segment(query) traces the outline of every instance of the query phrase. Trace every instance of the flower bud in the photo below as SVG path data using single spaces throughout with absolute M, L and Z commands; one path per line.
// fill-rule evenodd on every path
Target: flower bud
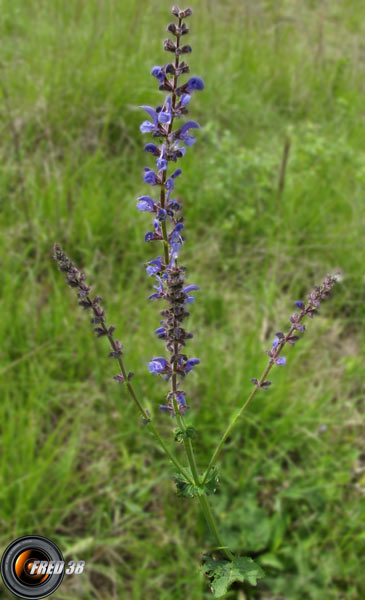
M 192 10 L 191 8 L 187 8 L 179 12 L 179 18 L 183 19 L 188 17 L 192 15 Z
M 176 46 L 174 42 L 171 41 L 173 40 L 167 39 L 164 42 L 164 50 L 170 52 L 175 53 L 176 51 Z
M 184 45 L 183 47 L 179 48 L 176 49 L 176 54 L 178 55 L 190 53 L 192 52 L 192 49 L 190 45 Z
M 177 35 L 177 28 L 175 24 L 174 23 L 170 23 L 167 27 L 167 31 L 168 31 L 174 35 Z

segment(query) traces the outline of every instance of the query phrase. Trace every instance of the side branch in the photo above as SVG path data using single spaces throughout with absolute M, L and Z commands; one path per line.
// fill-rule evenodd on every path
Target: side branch
M 279 357 L 281 351 L 286 344 L 294 345 L 300 338 L 295 332 L 297 331 L 301 333 L 305 332 L 305 327 L 301 321 L 306 317 L 311 318 L 318 313 L 318 308 L 321 302 L 328 297 L 337 281 L 336 277 L 328 275 L 321 286 L 315 286 L 313 291 L 308 296 L 307 306 L 303 301 L 297 301 L 293 304 L 301 311 L 293 314 L 290 318 L 291 327 L 286 335 L 279 331 L 276 335 L 271 350 L 266 351 L 269 357 L 268 364 L 259 380 L 255 378 L 251 380 L 255 386 L 245 402 L 232 419 L 220 440 L 211 458 L 207 469 L 203 477 L 202 484 L 205 483 L 210 472 L 218 460 L 219 454 L 227 438 L 244 411 L 260 389 L 266 390 L 272 383 L 265 379 L 274 364 L 281 366 L 286 365 L 286 359 L 283 357 Z
M 112 325 L 108 328 L 105 322 L 105 311 L 100 305 L 101 297 L 96 297 L 92 300 L 89 295 L 90 287 L 85 284 L 86 276 L 78 270 L 74 263 L 69 259 L 61 247 L 57 244 L 54 245 L 54 258 L 58 264 L 59 270 L 65 273 L 67 282 L 69 286 L 78 290 L 79 304 L 86 310 L 91 309 L 94 316 L 90 321 L 98 326 L 93 329 L 98 338 L 104 336 L 108 338 L 112 350 L 108 356 L 117 359 L 121 373 L 113 377 L 120 383 L 125 383 L 129 393 L 143 418 L 144 424 L 148 426 L 158 443 L 178 470 L 190 483 L 194 483 L 184 468 L 180 465 L 179 461 L 175 458 L 161 437 L 153 423 L 148 410 L 144 409 L 135 392 L 130 380 L 134 373 L 127 373 L 122 356 L 122 346 L 119 340 L 113 338 L 113 333 L 115 329 Z

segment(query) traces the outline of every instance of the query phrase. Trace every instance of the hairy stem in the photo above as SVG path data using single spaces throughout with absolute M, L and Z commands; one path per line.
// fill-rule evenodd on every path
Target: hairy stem
M 209 474 L 211 470 L 215 465 L 218 459 L 221 450 L 227 438 L 230 434 L 233 428 L 241 416 L 244 411 L 247 407 L 258 391 L 258 387 L 255 387 L 251 393 L 242 406 L 234 416 L 226 429 L 223 434 L 212 456 L 203 478 L 202 483 L 205 483 Z M 259 381 L 260 386 L 261 385 L 272 367 L 272 364 L 269 363 L 266 368 Z
M 222 436 L 215 450 L 214 451 L 204 475 L 202 481 L 203 485 L 206 481 L 211 470 L 215 465 L 218 459 L 219 455 L 226 440 L 237 422 L 260 388 L 274 364 L 273 360 L 270 360 L 257 384 L 252 391 L 244 403 L 232 419 Z M 279 355 L 281 350 L 285 343 L 284 341 L 279 344 L 275 354 L 275 358 Z M 284 340 L 290 337 L 296 328 L 293 325 L 284 339 Z
M 229 549 L 224 543 L 219 533 L 217 525 L 208 500 L 207 496 L 204 494 L 198 496 L 201 509 L 210 530 L 217 543 L 217 549 L 221 550 L 229 561 L 233 561 L 234 556 Z M 191 439 L 184 436 L 184 445 L 187 458 L 194 480 L 195 486 L 200 487 L 201 485 L 196 463 L 193 447 Z M 181 428 L 186 433 L 186 426 L 183 417 L 179 415 L 178 421 Z M 178 410 L 176 400 L 174 399 L 174 405 L 175 411 Z
M 205 494 L 201 496 L 199 496 L 199 500 L 201 508 L 210 529 L 212 533 L 218 544 L 217 549 L 221 550 L 229 561 L 233 561 L 234 556 L 229 549 L 224 543 L 221 538 L 218 530 L 216 524 L 209 502 Z
M 205 496 L 199 496 L 200 506 L 209 527 L 213 535 L 217 542 L 218 546 L 229 560 L 233 560 L 233 554 L 224 545 L 220 537 L 215 520 L 207 499 Z M 177 358 L 175 358 L 173 364 L 173 370 L 171 382 L 172 400 L 174 410 L 177 422 L 182 432 L 186 435 L 186 427 L 183 416 L 181 415 L 176 397 L 177 395 Z M 184 435 L 183 439 L 185 451 L 194 482 L 198 488 L 200 485 L 200 480 L 193 448 L 192 441 Z M 172 102 L 172 116 L 166 136 L 166 142 L 169 143 L 169 137 L 172 131 L 174 122 L 174 111 L 176 104 L 176 91 L 178 76 L 176 73 L 173 79 Z M 166 221 L 163 221 L 161 226 L 163 238 L 164 254 L 166 268 L 169 263 L 168 236 L 167 232 Z M 166 169 L 162 176 L 160 198 L 161 207 L 165 209 L 166 197 L 165 186 L 167 175 Z M 174 355 L 177 356 L 178 352 L 178 343 L 174 341 Z M 178 69 L 179 65 L 179 55 L 176 55 L 175 62 L 175 68 Z M 180 36 L 177 36 L 176 44 L 178 49 L 180 42 Z M 179 18 L 178 27 L 181 27 L 182 19 Z

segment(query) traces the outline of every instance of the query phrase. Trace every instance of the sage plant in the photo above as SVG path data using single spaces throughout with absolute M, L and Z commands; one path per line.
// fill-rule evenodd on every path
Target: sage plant
M 320 286 L 316 286 L 305 301 L 294 302 L 296 310 L 290 317 L 288 333 L 277 332 L 270 349 L 266 350 L 268 357 L 267 365 L 261 377 L 251 379 L 253 386 L 247 399 L 235 413 L 219 441 L 205 470 L 199 469 L 195 459 L 193 444 L 195 428 L 186 425 L 184 414 L 190 408 L 188 387 L 185 390 L 185 379 L 200 362 L 198 358 L 188 356 L 187 343 L 194 335 L 182 326 L 189 315 L 188 309 L 195 299 L 191 292 L 199 291 L 199 286 L 186 282 L 186 268 L 179 262 L 185 240 L 183 234 L 185 224 L 180 200 L 175 197 L 175 187 L 182 170 L 174 167 L 196 141 L 191 131 L 199 129 L 198 123 L 191 120 L 184 120 L 194 94 L 205 89 L 201 77 L 190 76 L 186 57 L 192 50 L 190 45 L 184 43 L 189 31 L 185 20 L 193 14 L 190 8 L 182 10 L 174 6 L 171 11 L 176 20 L 166 28 L 173 38 L 164 40 L 164 50 L 172 56 L 172 60 L 161 66 L 152 66 L 151 75 L 156 79 L 160 91 L 166 93 L 159 107 L 141 106 L 149 117 L 140 126 L 141 133 L 152 135 L 153 140 L 145 145 L 145 151 L 154 157 L 152 166 L 145 166 L 143 179 L 152 189 L 151 195 L 142 195 L 137 200 L 137 209 L 152 216 L 152 226 L 143 239 L 156 247 L 156 257 L 146 263 L 146 273 L 154 282 L 154 290 L 148 299 L 162 304 L 160 314 L 162 318 L 154 333 L 166 348 L 161 356 L 152 357 L 146 366 L 150 374 L 162 378 L 166 387 L 159 409 L 171 417 L 176 425 L 173 438 L 184 445 L 187 463 L 183 465 L 160 434 L 155 424 L 154 417 L 143 405 L 137 396 L 132 383 L 133 373 L 127 371 L 124 361 L 122 343 L 114 337 L 115 326 L 107 326 L 100 296 L 91 296 L 85 274 L 81 273 L 57 243 L 54 249 L 54 256 L 70 287 L 75 288 L 80 306 L 89 312 L 96 337 L 107 337 L 110 345 L 109 357 L 116 361 L 119 368 L 112 378 L 119 384 L 123 384 L 140 412 L 143 426 L 149 430 L 177 470 L 175 477 L 178 496 L 197 498 L 207 523 L 215 540 L 211 555 L 205 555 L 203 569 L 209 578 L 215 597 L 222 597 L 234 581 L 247 581 L 254 585 L 263 574 L 262 570 L 250 557 L 234 556 L 222 539 L 207 497 L 214 493 L 218 485 L 216 464 L 228 436 L 245 409 L 258 392 L 266 390 L 271 384 L 267 377 L 272 368 L 287 364 L 281 351 L 288 345 L 294 345 L 305 331 L 305 320 L 317 314 L 320 303 L 328 297 L 337 279 L 329 274 Z

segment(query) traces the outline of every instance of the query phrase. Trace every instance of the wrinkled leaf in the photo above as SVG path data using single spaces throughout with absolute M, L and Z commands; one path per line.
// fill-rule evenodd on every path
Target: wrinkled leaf
M 174 475 L 174 478 L 177 489 L 177 495 L 184 497 L 191 498 L 199 496 L 208 495 L 214 494 L 218 486 L 218 474 L 216 469 L 212 469 L 207 480 L 204 485 L 199 485 L 199 486 L 192 484 L 188 481 L 185 478 L 182 474 L 178 473 Z M 187 473 L 192 476 L 190 469 Z
M 220 561 L 216 561 L 207 555 L 203 566 L 203 570 L 211 580 L 211 588 L 213 593 L 216 598 L 222 598 L 227 592 L 229 587 L 236 581 L 242 582 L 246 581 L 255 587 L 258 579 L 264 577 L 264 573 L 260 566 L 248 557 L 235 557 L 232 562 L 224 560 Z
M 193 426 L 189 426 L 184 430 L 180 429 L 176 429 L 175 432 L 175 441 L 180 442 L 188 438 L 194 438 L 196 434 L 196 430 Z

